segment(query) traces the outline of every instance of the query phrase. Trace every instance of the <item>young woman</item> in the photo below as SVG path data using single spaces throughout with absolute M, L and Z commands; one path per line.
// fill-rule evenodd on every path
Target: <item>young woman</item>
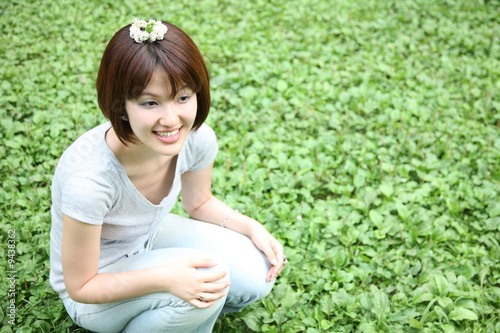
M 219 314 L 228 311 L 236 311 L 266 296 L 286 262 L 282 245 L 258 222 L 230 208 L 211 194 L 212 165 L 218 150 L 214 131 L 204 123 L 210 108 L 209 79 L 204 60 L 192 40 L 179 28 L 166 22 L 152 20 L 148 22 L 134 19 L 132 24 L 122 28 L 112 38 L 103 55 L 97 79 L 98 102 L 103 113 L 109 121 L 89 131 L 75 141 L 61 157 L 54 176 L 52 190 L 51 267 L 50 283 L 59 294 L 70 316 L 79 326 L 99 332 L 210 332 Z M 179 194 L 189 218 L 170 214 Z

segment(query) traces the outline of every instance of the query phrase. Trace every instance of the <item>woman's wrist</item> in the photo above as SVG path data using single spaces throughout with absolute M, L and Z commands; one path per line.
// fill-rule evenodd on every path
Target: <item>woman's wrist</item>
M 267 231 L 263 225 L 259 222 L 249 217 L 245 217 L 248 219 L 247 226 L 246 236 L 250 238 L 251 240 L 257 234 L 261 233 L 263 231 Z
M 219 225 L 223 228 L 226 228 L 226 224 L 228 220 L 231 216 L 239 213 L 240 212 L 236 209 L 232 211 L 227 214 L 224 218 L 221 224 Z
M 240 233 L 250 238 L 252 238 L 255 233 L 264 228 L 262 224 L 255 220 L 241 213 L 237 210 L 234 210 L 227 213 L 223 219 L 222 224 L 221 222 L 221 227 L 227 228 Z

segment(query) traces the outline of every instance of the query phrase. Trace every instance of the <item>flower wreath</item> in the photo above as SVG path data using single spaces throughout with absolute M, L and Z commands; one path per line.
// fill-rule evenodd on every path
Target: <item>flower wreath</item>
M 129 29 L 130 33 L 130 37 L 134 39 L 138 43 L 142 43 L 149 40 L 151 42 L 158 40 L 162 40 L 168 29 L 161 21 L 152 19 L 148 22 L 134 18 L 131 25 Z

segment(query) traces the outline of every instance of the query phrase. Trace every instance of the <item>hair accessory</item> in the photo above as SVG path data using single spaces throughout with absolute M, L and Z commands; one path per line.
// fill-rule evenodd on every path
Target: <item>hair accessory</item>
M 131 25 L 129 29 L 130 33 L 130 37 L 134 39 L 138 43 L 142 43 L 148 40 L 151 42 L 158 40 L 162 40 L 168 29 L 161 21 L 152 19 L 148 22 L 134 18 Z
M 236 209 L 234 210 L 224 217 L 223 221 L 220 226 L 223 228 L 227 227 L 225 225 L 229 217 L 236 213 L 238 213 L 240 212 Z

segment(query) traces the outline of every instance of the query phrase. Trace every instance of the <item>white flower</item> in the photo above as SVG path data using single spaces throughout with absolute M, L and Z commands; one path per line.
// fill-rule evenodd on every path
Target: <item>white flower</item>
M 162 40 L 168 29 L 167 26 L 166 26 L 159 21 L 156 22 L 160 22 L 160 23 L 154 26 L 152 31 L 151 36 L 152 41 L 158 40 Z M 153 37 L 154 35 L 154 39 Z
M 137 43 L 141 43 L 145 41 L 149 38 L 149 34 L 147 32 L 143 31 L 138 27 L 134 25 L 133 24 L 130 28 L 130 37 L 134 39 Z
M 138 18 L 134 18 L 132 22 L 132 26 L 133 25 L 139 28 L 139 29 L 143 29 L 146 28 L 147 24 L 146 21 L 137 19 Z
M 158 40 L 162 40 L 164 36 L 168 29 L 161 21 L 150 20 L 148 22 L 134 18 L 131 25 L 129 29 L 130 33 L 130 37 L 134 39 L 138 43 L 142 43 L 148 40 L 152 42 Z
M 149 39 L 149 35 L 146 31 L 142 31 L 140 32 L 140 36 L 139 38 L 140 42 L 143 42 L 148 40 Z

